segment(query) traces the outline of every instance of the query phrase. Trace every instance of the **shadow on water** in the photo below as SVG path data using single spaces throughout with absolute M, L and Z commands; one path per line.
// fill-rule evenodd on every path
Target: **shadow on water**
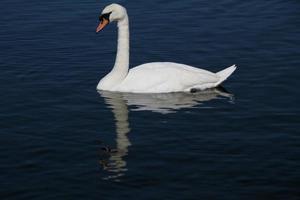
M 127 164 L 125 160 L 125 156 L 128 155 L 128 149 L 131 144 L 127 134 L 130 132 L 130 125 L 128 119 L 129 110 L 134 111 L 150 111 L 165 114 L 174 113 L 184 108 L 193 108 L 213 99 L 225 98 L 232 102 L 234 99 L 232 94 L 228 92 L 223 88 L 209 89 L 211 90 L 200 91 L 193 93 L 169 93 L 147 94 L 121 93 L 104 91 L 99 91 L 100 95 L 104 98 L 105 102 L 111 109 L 115 118 L 116 134 L 116 148 L 102 147 L 100 163 L 105 171 L 109 172 L 109 175 L 104 178 L 106 180 L 120 181 L 122 176 L 124 176 L 127 170 Z

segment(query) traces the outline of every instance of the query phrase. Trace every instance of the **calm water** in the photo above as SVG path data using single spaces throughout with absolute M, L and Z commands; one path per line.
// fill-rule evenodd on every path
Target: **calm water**
M 32 0 L 2 0 L 0 11 L 0 68 L 0 86 L 2 95 L 0 103 L 0 171 L 0 199 L 7 199 L 195 199 L 299 199 L 300 171 L 300 111 L 299 107 L 300 39 L 300 2 L 292 0 L 248 1 L 227 0 L 215 1 L 185 1 L 153 0 L 148 2 L 120 1 L 129 11 L 131 30 L 131 66 L 154 61 L 172 61 L 201 67 L 215 72 L 235 63 L 240 67 L 224 85 L 227 91 L 212 90 L 194 94 L 177 94 L 135 95 L 103 92 L 99 94 L 95 89 L 99 79 L 108 73 L 113 64 L 116 51 L 116 25 L 111 25 L 99 34 L 94 34 L 99 13 L 109 1 L 99 1 L 57 0 L 44 2 Z

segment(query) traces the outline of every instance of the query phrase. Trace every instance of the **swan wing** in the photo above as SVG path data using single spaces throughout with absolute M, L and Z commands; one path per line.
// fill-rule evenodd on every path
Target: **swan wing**
M 149 63 L 143 64 L 131 69 L 128 74 L 126 78 L 118 85 L 112 90 L 116 91 L 125 92 L 150 93 L 160 93 L 169 92 L 188 91 L 192 88 L 206 89 L 214 86 L 220 79 L 220 78 L 217 74 L 201 69 L 182 64 L 166 62 L 156 62 L 154 63 Z

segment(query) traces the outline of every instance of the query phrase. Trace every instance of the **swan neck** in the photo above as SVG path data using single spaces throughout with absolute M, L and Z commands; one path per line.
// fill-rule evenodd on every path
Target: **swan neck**
M 97 85 L 97 89 L 102 90 L 112 90 L 122 82 L 126 77 L 128 73 L 129 67 L 129 27 L 128 18 L 126 15 L 126 17 L 119 21 L 118 22 L 118 39 L 117 52 L 114 66 L 110 73 L 100 80 L 99 84 Z
M 117 53 L 115 63 L 113 70 L 114 71 L 116 71 L 117 70 L 120 75 L 124 76 L 124 78 L 125 78 L 128 72 L 129 66 L 129 28 L 128 17 L 125 17 L 125 18 L 119 21 L 118 22 L 118 38 Z

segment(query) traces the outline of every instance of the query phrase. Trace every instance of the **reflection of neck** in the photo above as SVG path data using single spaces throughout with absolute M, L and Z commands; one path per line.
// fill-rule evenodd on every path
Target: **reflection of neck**
M 117 93 L 111 93 L 114 95 L 110 96 L 112 97 L 106 98 L 106 102 L 112 106 L 112 112 L 113 112 L 116 123 L 116 130 L 117 134 L 116 143 L 117 153 L 113 154 L 110 158 L 110 160 L 114 163 L 114 167 L 109 171 L 118 172 L 125 171 L 126 169 L 126 162 L 127 161 L 123 160 L 123 157 L 128 154 L 128 148 L 131 144 L 127 136 L 128 132 L 130 131 L 128 119 L 128 115 L 129 111 L 128 110 L 127 105 L 123 99 L 121 94 Z
M 117 140 L 116 138 L 117 147 L 119 150 L 126 151 L 126 154 L 128 150 L 127 149 L 129 145 L 130 147 L 130 142 L 128 139 L 127 134 L 130 130 L 128 120 L 128 109 L 123 99 L 116 99 L 116 101 L 114 101 L 113 111 L 116 122 L 116 124 Z

